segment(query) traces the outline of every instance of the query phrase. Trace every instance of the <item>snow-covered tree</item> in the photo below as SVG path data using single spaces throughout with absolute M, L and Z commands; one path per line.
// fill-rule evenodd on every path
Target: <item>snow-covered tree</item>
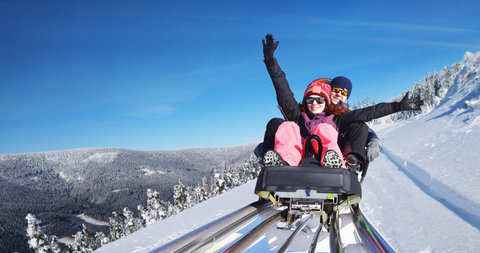
M 41 222 L 41 220 L 37 219 L 34 215 L 29 213 L 26 217 L 27 223 L 28 223 L 27 228 L 27 234 L 29 247 L 33 249 L 36 253 L 45 253 L 49 251 L 50 250 L 49 239 L 46 234 L 43 233 L 40 226 Z
M 170 202 L 165 202 L 166 208 L 165 207 L 167 216 L 168 217 L 176 214 L 180 211 Z
M 61 251 L 61 250 L 58 244 L 58 240 L 57 236 L 54 235 L 49 237 L 50 251 L 53 253 L 60 253 Z
M 235 166 L 232 165 L 228 170 L 227 177 L 228 175 L 229 181 L 229 188 L 231 189 L 236 187 L 242 184 L 242 182 L 243 170 L 240 169 Z
M 110 230 L 109 236 L 112 242 L 113 241 L 114 241 L 121 238 L 125 236 L 123 224 L 124 224 L 124 218 L 122 214 L 116 211 L 114 211 L 113 213 L 112 211 L 113 217 L 109 217 L 109 232 Z
M 210 198 L 213 194 L 211 190 L 211 187 L 208 182 L 206 177 L 203 177 L 202 180 L 201 198 L 200 196 L 201 201 L 204 201 Z
M 69 252 L 78 253 L 89 253 L 94 251 L 97 247 L 95 238 L 83 223 L 82 225 L 82 230 L 78 232 L 74 235 L 74 242 L 69 247 Z
M 140 226 L 141 223 L 139 219 L 134 217 L 134 215 L 132 211 L 127 207 L 125 207 L 123 211 L 123 216 L 125 217 L 124 222 L 124 231 L 125 235 L 128 235 L 140 229 L 141 225 Z
M 212 191 L 214 195 L 217 195 L 223 193 L 225 190 L 226 192 L 226 183 L 224 179 L 224 176 L 222 172 L 218 172 L 215 168 L 213 172 L 212 183 Z
M 174 204 L 175 206 L 179 211 L 180 212 L 193 206 L 192 202 L 192 198 L 189 189 L 189 187 L 185 186 L 180 180 L 178 184 L 174 186 Z
M 147 226 L 158 220 L 163 219 L 167 217 L 166 209 L 166 205 L 164 201 L 160 199 L 160 195 L 157 190 L 147 189 L 147 207 L 145 208 L 140 205 L 136 208 L 140 211 L 141 220 L 140 224 L 144 223 L 146 227 Z
M 138 204 L 137 209 L 139 212 L 139 217 L 141 221 L 139 222 L 143 225 L 141 226 L 146 226 L 149 224 L 146 222 L 151 220 L 148 210 L 143 206 Z
M 195 205 L 201 202 L 202 200 L 202 186 L 200 185 L 196 185 L 198 186 L 193 187 L 191 195 L 192 199 L 192 203 Z
M 250 159 L 246 160 L 242 167 L 243 169 L 242 183 L 245 183 L 258 177 L 258 175 L 261 169 L 259 162 L 259 158 L 253 154 L 251 154 Z
M 102 232 L 96 232 L 95 237 L 96 245 L 99 245 L 100 247 L 110 242 L 110 239 Z

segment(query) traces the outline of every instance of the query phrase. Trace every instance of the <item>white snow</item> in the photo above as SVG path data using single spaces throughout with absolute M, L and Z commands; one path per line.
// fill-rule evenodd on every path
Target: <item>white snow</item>
M 102 152 L 104 153 L 97 152 L 99 153 L 95 153 L 84 160 L 83 162 L 87 163 L 90 162 L 103 163 L 107 163 L 111 162 L 118 156 L 118 152 Z
M 480 158 L 478 154 L 480 146 L 480 111 L 478 107 L 480 93 L 478 69 L 464 68 L 463 74 L 449 90 L 445 97 L 434 110 L 412 119 L 373 127 L 382 141 L 382 150 L 380 155 L 370 166 L 363 186 L 363 198 L 360 205 L 362 210 L 369 220 L 397 252 L 477 252 L 480 247 Z M 155 223 L 124 238 L 106 245 L 96 252 L 147 252 L 224 215 L 257 200 L 253 192 L 255 182 L 252 181 L 213 199 L 204 202 L 177 215 Z M 480 56 L 478 52 L 473 59 L 478 62 Z
M 158 169 L 147 167 L 142 168 L 141 170 L 144 174 L 144 175 L 148 176 L 156 173 L 161 174 L 165 174 L 167 173 L 161 170 L 162 169 Z
M 174 216 L 168 218 L 159 222 L 156 222 L 147 227 L 140 230 L 126 237 L 108 244 L 98 249 L 97 252 L 147 252 L 183 235 L 195 229 L 242 207 L 258 200 L 258 196 L 252 193 L 256 182 L 252 181 L 243 186 L 233 189 L 224 194 L 203 202 Z
M 128 191 L 130 189 L 128 188 L 125 188 L 121 189 L 116 189 L 111 192 L 116 193 L 124 191 Z
M 98 220 L 96 219 L 86 215 L 83 213 L 76 216 L 78 217 L 78 218 L 87 223 L 88 223 L 101 226 L 107 226 L 108 224 L 109 223 L 104 221 Z

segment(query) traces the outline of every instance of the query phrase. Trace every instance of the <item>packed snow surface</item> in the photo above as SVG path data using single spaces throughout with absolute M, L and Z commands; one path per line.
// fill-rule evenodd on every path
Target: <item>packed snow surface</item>
M 363 186 L 363 198 L 360 205 L 362 210 L 369 220 L 397 252 L 477 252 L 480 247 L 480 188 L 477 184 L 480 180 L 480 160 L 478 153 L 480 138 L 480 114 L 478 108 L 480 92 L 478 82 L 479 72 L 466 69 L 476 76 L 465 75 L 469 80 L 457 80 L 437 107 L 428 113 L 404 121 L 388 124 L 372 126 L 382 141 L 382 150 L 380 155 L 370 166 Z M 97 252 L 147 252 L 205 224 L 257 200 L 253 193 L 255 182 L 252 181 L 213 199 L 204 202 L 177 215 L 167 218 L 124 238 L 106 245 Z

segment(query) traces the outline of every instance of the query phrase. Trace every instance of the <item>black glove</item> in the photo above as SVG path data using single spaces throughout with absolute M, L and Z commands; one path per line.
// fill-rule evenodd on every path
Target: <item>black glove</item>
M 275 57 L 273 55 L 279 43 L 279 41 L 275 42 L 273 35 L 269 34 L 266 35 L 266 40 L 262 40 L 263 46 L 264 59 L 271 59 Z
M 409 98 L 409 92 L 407 92 L 407 93 L 399 103 L 399 106 L 401 111 L 412 110 L 421 110 L 421 106 L 424 105 L 424 101 L 418 97 L 414 98 Z

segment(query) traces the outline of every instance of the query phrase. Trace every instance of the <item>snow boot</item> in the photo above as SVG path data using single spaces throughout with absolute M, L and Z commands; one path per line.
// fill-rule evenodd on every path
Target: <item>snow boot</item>
M 323 158 L 323 165 L 324 167 L 335 168 L 341 168 L 342 166 L 342 161 L 339 155 L 333 150 L 327 150 Z
M 268 150 L 264 155 L 262 161 L 264 167 L 275 166 L 284 166 L 288 164 L 286 163 L 278 152 L 274 150 Z

